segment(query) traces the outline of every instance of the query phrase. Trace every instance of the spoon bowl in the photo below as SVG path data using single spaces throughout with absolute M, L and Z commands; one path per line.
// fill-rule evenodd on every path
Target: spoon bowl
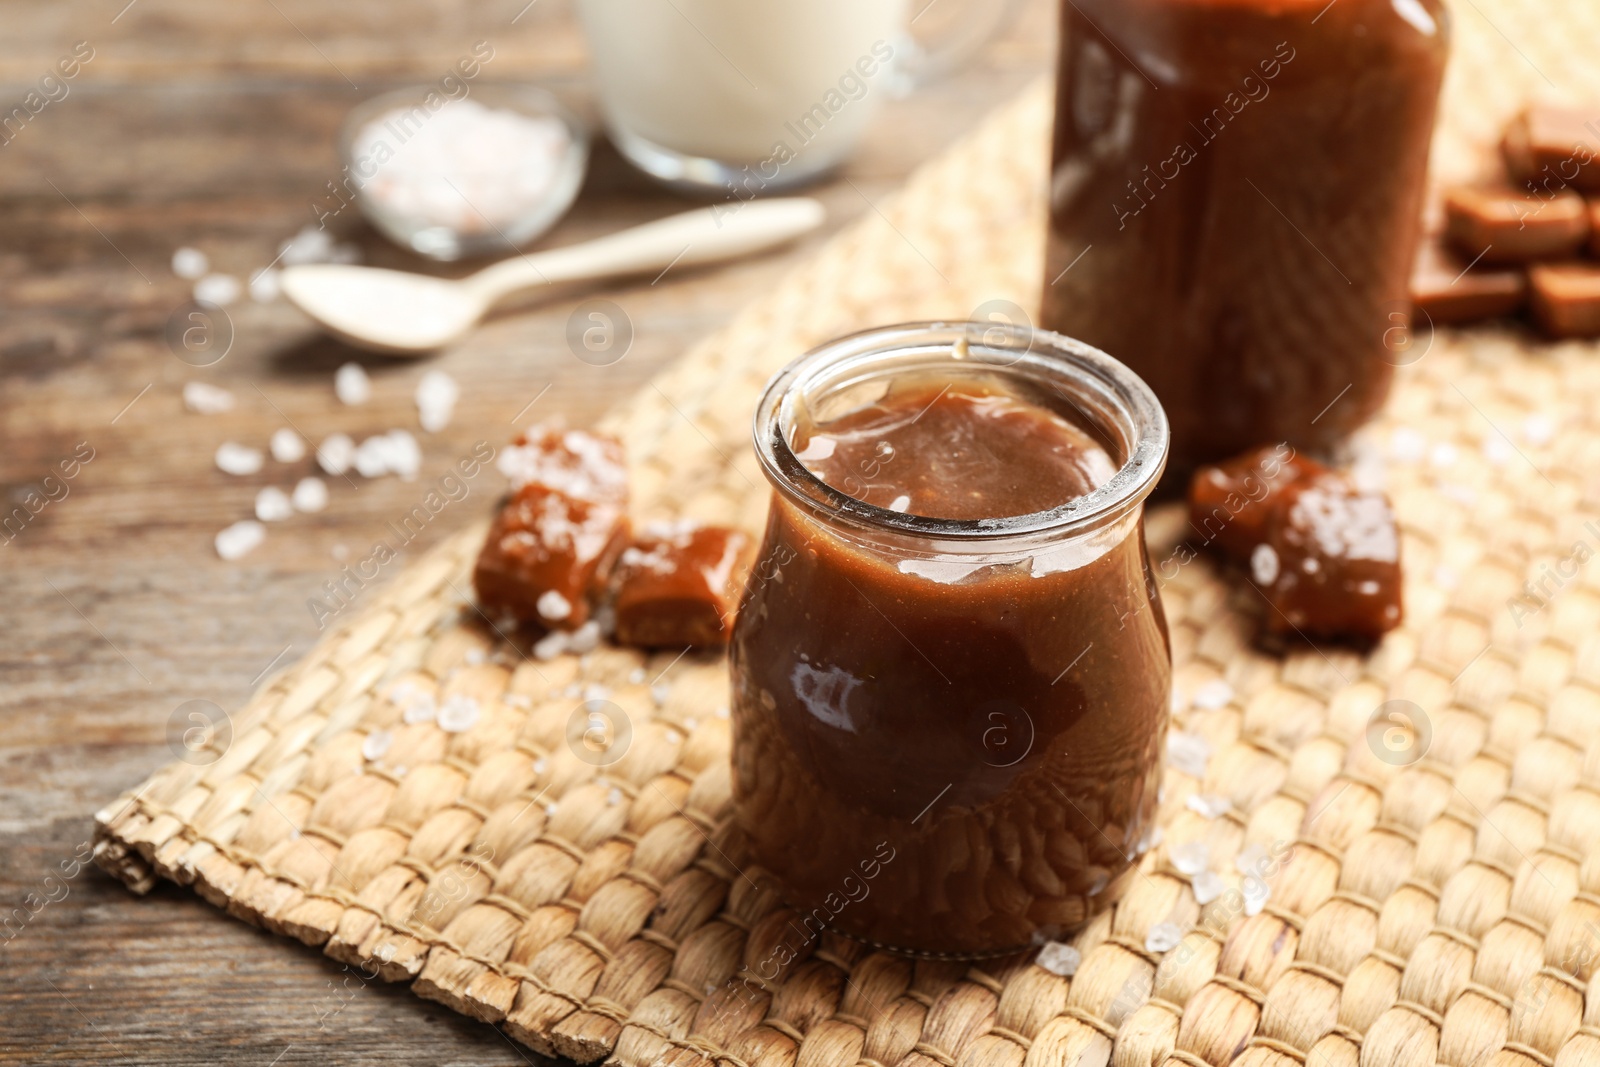
M 341 340 L 364 348 L 396 354 L 416 355 L 442 347 L 469 331 L 487 309 L 487 303 L 477 290 L 455 281 L 401 271 L 335 264 L 316 264 L 290 267 L 283 272 L 282 291 L 293 303 Z

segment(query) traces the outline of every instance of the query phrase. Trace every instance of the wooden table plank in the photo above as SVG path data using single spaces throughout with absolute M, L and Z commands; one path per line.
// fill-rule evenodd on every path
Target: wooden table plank
M 633 349 L 615 366 L 589 367 L 568 351 L 564 332 L 577 296 L 557 293 L 488 323 L 463 343 L 424 364 L 376 359 L 323 338 L 284 303 L 230 307 L 236 343 L 220 364 L 197 370 L 170 354 L 162 330 L 189 290 L 167 267 L 176 246 L 201 247 L 217 268 L 240 276 L 270 261 L 281 242 L 312 218 L 310 203 L 337 169 L 331 138 L 351 103 L 386 87 L 429 80 L 475 39 L 492 39 L 498 52 L 485 77 L 537 79 L 592 117 L 582 40 L 564 0 L 542 0 L 511 24 L 523 1 L 463 5 L 434 0 L 333 4 L 300 0 L 229 6 L 142 0 L 115 18 L 127 0 L 0 1 L 0 100 L 17 99 L 78 39 L 97 49 L 66 98 L 48 105 L 0 154 L 0 491 L 8 510 L 83 443 L 95 456 L 13 539 L 0 534 L 0 851 L 0 950 L 0 1063 L 516 1064 L 535 1059 L 498 1033 L 221 915 L 185 891 L 164 885 L 142 900 L 78 863 L 94 810 L 169 759 L 168 716 L 190 698 L 237 709 L 262 671 L 308 650 L 319 632 L 306 601 L 366 548 L 478 439 L 502 443 L 523 406 L 586 424 L 763 291 L 825 236 L 752 262 L 612 286 L 598 293 L 624 307 L 637 329 Z M 829 233 L 870 209 L 914 168 L 1047 68 L 1054 34 L 1050 0 L 1025 0 L 1019 19 L 962 74 L 884 109 L 868 145 L 843 174 L 813 191 L 829 206 Z M 226 438 L 260 447 L 286 421 L 316 438 L 339 429 L 358 438 L 399 425 L 419 434 L 426 462 L 417 482 L 330 479 L 330 508 L 274 527 L 265 546 L 235 565 L 215 558 L 211 536 L 248 512 L 260 485 L 291 485 L 309 461 L 235 479 L 214 469 L 211 452 Z M 564 244 L 693 205 L 652 185 L 601 144 L 577 210 L 543 243 Z M 411 391 L 427 367 L 448 369 L 464 390 L 452 426 L 436 436 L 417 432 Z M 406 553 L 411 557 L 482 513 L 498 488 L 490 474 L 439 515 Z M 345 409 L 332 397 L 332 369 L 353 358 L 368 366 L 376 392 L 370 405 Z M 333 225 L 372 264 L 420 268 L 346 212 Z M 179 391 L 191 379 L 229 387 L 239 403 L 227 416 L 185 414 Z

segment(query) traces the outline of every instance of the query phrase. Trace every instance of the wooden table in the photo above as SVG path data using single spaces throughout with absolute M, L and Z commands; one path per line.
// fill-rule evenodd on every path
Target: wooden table
M 139 899 L 84 863 L 93 811 L 173 757 L 168 720 L 186 700 L 239 708 L 262 676 L 310 648 L 318 631 L 308 603 L 479 440 L 504 441 L 519 413 L 588 423 L 777 279 L 824 236 L 756 261 L 615 286 L 601 294 L 625 308 L 637 337 L 623 360 L 600 368 L 575 359 L 564 338 L 576 295 L 561 295 L 489 322 L 464 343 L 427 362 L 388 362 L 326 340 L 287 304 L 240 301 L 228 309 L 235 337 L 225 359 L 201 369 L 174 358 L 164 329 L 191 289 L 169 269 L 174 248 L 196 246 L 222 271 L 243 277 L 270 262 L 338 172 L 332 137 L 349 107 L 381 89 L 434 80 L 481 39 L 496 49 L 483 79 L 535 79 L 593 118 L 583 41 L 566 0 L 498 0 L 466 5 L 437 0 L 255 0 L 239 5 L 153 0 L 0 2 L 0 109 L 7 113 L 81 40 L 94 55 L 0 151 L 0 481 L 7 514 L 43 487 L 54 500 L 0 535 L 0 629 L 0 922 L 0 1051 L 0 1063 L 318 1064 L 323 1063 L 512 1064 L 535 1059 L 501 1034 L 222 915 L 187 892 L 166 885 Z M 1050 0 L 1024 0 L 1009 28 L 960 74 L 882 110 L 868 145 L 840 176 L 813 190 L 829 207 L 829 232 L 870 210 L 915 168 L 1049 66 L 1054 30 Z M 240 562 L 222 563 L 211 546 L 217 530 L 250 514 L 257 489 L 311 472 L 310 460 L 236 478 L 217 471 L 211 455 L 225 439 L 260 447 L 284 424 L 318 440 L 337 429 L 357 437 L 405 426 L 422 439 L 425 466 L 417 482 L 332 478 L 328 510 L 274 525 L 265 544 Z M 563 244 L 691 206 L 654 186 L 600 144 L 577 209 L 544 243 Z M 418 431 L 412 390 L 427 367 L 445 368 L 463 387 L 453 424 L 438 435 Z M 481 513 L 498 487 L 481 482 L 422 531 L 411 557 Z M 423 269 L 346 211 L 332 225 L 373 264 Z M 365 364 L 375 385 L 370 404 L 345 408 L 333 398 L 332 370 L 351 359 Z M 224 386 L 238 401 L 227 415 L 186 414 L 179 393 L 189 380 Z M 67 459 L 89 453 L 71 478 L 44 483 Z

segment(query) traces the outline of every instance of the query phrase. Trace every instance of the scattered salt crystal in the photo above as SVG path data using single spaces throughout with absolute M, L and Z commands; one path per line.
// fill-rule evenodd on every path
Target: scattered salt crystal
M 1497 434 L 1496 436 L 1486 436 L 1482 442 L 1481 449 L 1486 459 L 1495 465 L 1504 465 L 1515 454 L 1511 445 Z
M 277 299 L 281 291 L 281 282 L 278 270 L 269 267 L 258 271 L 249 278 L 248 290 L 252 300 L 258 303 L 270 303 Z
M 581 683 L 577 682 L 573 682 L 562 689 L 560 695 L 566 699 L 573 699 L 579 697 L 583 688 Z
M 680 744 L 684 736 L 677 731 L 672 729 L 668 729 L 665 734 L 665 738 L 669 744 Z
M 1270 886 L 1262 879 L 1253 876 L 1249 876 L 1244 879 L 1241 888 L 1244 898 L 1246 915 L 1253 916 L 1259 913 L 1263 908 L 1270 896 Z
M 1397 428 L 1390 437 L 1390 454 L 1393 459 L 1402 463 L 1414 463 L 1420 461 L 1426 453 L 1428 446 L 1427 438 L 1419 431 L 1413 428 L 1403 426 Z
M 379 730 L 367 735 L 363 742 L 361 750 L 363 757 L 369 761 L 376 761 L 382 758 L 391 748 L 393 741 L 393 735 L 388 730 Z
M 255 502 L 255 513 L 257 518 L 263 522 L 280 521 L 290 517 L 294 510 L 288 495 L 277 487 L 267 486 L 259 490 Z
M 349 549 L 343 542 L 335 542 L 330 549 L 330 553 L 334 559 L 342 562 L 348 558 L 349 554 Z
M 1226 884 L 1218 873 L 1207 870 L 1198 873 L 1193 878 L 1191 884 L 1197 903 L 1203 906 L 1220 897 L 1226 888 Z
M 429 370 L 420 379 L 415 391 L 415 400 L 419 415 L 419 422 L 423 430 L 430 433 L 439 432 L 448 426 L 460 392 L 459 387 L 453 378 L 443 371 Z
M 185 246 L 175 250 L 172 257 L 171 266 L 173 273 L 180 278 L 193 281 L 205 275 L 210 269 L 209 259 L 201 250 Z
M 232 410 L 235 405 L 235 399 L 232 393 L 226 389 L 203 382 L 192 381 L 185 384 L 182 393 L 184 404 L 190 411 L 201 414 L 217 414 Z
M 397 777 L 403 777 L 407 775 L 408 771 L 408 767 L 401 765 L 392 768 L 393 775 Z
M 379 435 L 365 439 L 355 451 L 353 461 L 355 470 L 364 477 L 369 478 L 379 477 L 390 472 L 389 455 L 389 446 L 386 437 Z
M 607 686 L 592 683 L 585 686 L 581 695 L 585 701 L 607 700 L 611 696 L 611 691 Z
M 650 694 L 654 703 L 659 707 L 664 706 L 669 698 L 671 690 L 670 685 L 662 682 L 652 686 L 650 690 Z
M 544 810 L 547 816 L 554 816 L 558 810 L 558 806 L 556 802 L 550 802 L 545 805 Z
M 359 363 L 350 362 L 342 365 L 336 371 L 334 383 L 335 393 L 340 402 L 350 406 L 364 404 L 370 400 L 372 393 L 371 381 L 363 367 Z
M 890 503 L 889 510 L 902 513 L 908 511 L 910 504 L 910 496 L 902 494 L 898 496 Z
M 1167 737 L 1166 752 L 1169 764 L 1174 768 L 1195 778 L 1204 778 L 1211 753 L 1211 745 L 1203 736 L 1182 731 L 1170 731 Z
M 397 704 L 403 704 L 421 691 L 411 680 L 403 680 L 390 687 L 386 693 L 387 698 Z
M 449 733 L 460 733 L 471 729 L 478 721 L 480 714 L 480 707 L 476 700 L 463 694 L 457 694 L 448 698 L 438 712 L 437 719 L 440 728 Z
M 535 658 L 541 661 L 553 660 L 567 651 L 569 635 L 563 631 L 552 631 L 534 644 L 532 651 Z
M 545 773 L 548 768 L 548 760 L 544 757 L 540 757 L 533 762 L 532 769 L 536 775 L 541 775 Z
M 638 667 L 630 671 L 627 677 L 630 684 L 638 685 L 643 683 L 648 675 L 643 667 Z
M 559 591 L 551 589 L 546 591 L 538 597 L 535 606 L 540 616 L 548 620 L 557 621 L 567 618 L 571 613 L 572 605 Z
M 326 507 L 329 496 L 326 484 L 322 479 L 312 476 L 303 478 L 296 484 L 291 497 L 291 503 L 296 510 L 305 513 L 318 513 Z
M 1258 843 L 1253 843 L 1248 845 L 1236 855 L 1233 862 L 1236 870 L 1243 874 L 1258 872 L 1263 869 L 1269 859 L 1266 849 Z
M 1234 691 L 1231 685 L 1222 679 L 1212 679 L 1199 687 L 1195 692 L 1192 699 L 1193 706 L 1201 709 L 1214 710 L 1225 706 L 1234 698 Z
M 623 799 L 623 794 L 620 789 L 613 787 L 607 792 L 607 806 L 615 806 L 621 803 Z
M 318 465 L 329 475 L 343 475 L 350 469 L 355 457 L 356 447 L 354 442 L 348 435 L 341 433 L 334 433 L 325 438 L 317 450 Z
M 1170 922 L 1160 922 L 1152 926 L 1147 935 L 1145 942 L 1145 949 L 1152 953 L 1164 953 L 1174 948 L 1183 940 L 1183 930 L 1177 924 Z
M 265 540 L 266 528 L 260 522 L 253 520 L 242 520 L 231 525 L 218 533 L 214 541 L 216 552 L 222 559 L 231 561 L 241 558 L 260 545 Z
M 1549 415 L 1542 413 L 1535 413 L 1526 418 L 1522 427 L 1522 433 L 1525 440 L 1530 444 L 1536 446 L 1541 446 L 1550 442 L 1554 438 L 1556 427 L 1555 422 Z
M 1204 794 L 1196 793 L 1189 796 L 1186 800 L 1186 807 L 1208 819 L 1220 818 L 1232 809 L 1231 801 L 1223 796 L 1212 794 Z
M 1433 466 L 1442 468 L 1454 465 L 1460 456 L 1456 447 L 1448 442 L 1438 442 L 1431 448 L 1429 455 L 1429 461 Z
M 598 647 L 601 635 L 600 625 L 592 619 L 570 635 L 569 649 L 574 652 L 580 654 L 591 652 Z
M 1276 551 L 1270 544 L 1262 543 L 1255 546 L 1250 557 L 1252 577 L 1257 585 L 1270 586 L 1275 582 L 1280 572 L 1280 562 Z
M 223 274 L 209 274 L 199 279 L 195 284 L 193 290 L 193 297 L 196 302 L 207 303 L 220 307 L 224 307 L 235 302 L 242 292 L 242 287 L 238 279 L 231 275 Z
M 406 701 L 402 717 L 404 722 L 408 724 L 415 724 L 434 720 L 437 714 L 437 707 L 432 694 L 422 693 Z
M 282 243 L 280 247 L 278 260 L 286 266 L 324 262 L 328 261 L 333 245 L 331 235 L 323 228 L 307 225 L 299 231 L 295 237 Z
M 731 714 L 731 709 L 727 706 L 719 706 L 715 712 L 716 717 L 723 719 L 728 719 Z
M 465 651 L 463 659 L 465 663 L 470 666 L 476 666 L 481 665 L 486 662 L 486 653 L 481 649 L 473 648 Z
M 261 470 L 264 460 L 262 452 L 233 442 L 224 442 L 216 451 L 214 459 L 217 467 L 226 473 L 237 475 L 249 475 Z
M 403 429 L 393 429 L 384 435 L 387 463 L 390 470 L 406 481 L 414 480 L 420 471 L 422 459 L 420 448 L 415 439 L 409 432 Z
M 684 719 L 683 726 L 691 732 L 698 727 L 698 718 L 692 716 Z
M 1209 848 L 1203 841 L 1194 841 L 1172 847 L 1169 854 L 1173 867 L 1184 875 L 1193 876 L 1207 869 L 1210 857 Z
M 269 444 L 269 449 L 273 458 L 279 462 L 297 462 L 304 457 L 306 450 L 306 443 L 299 433 L 288 427 L 281 427 L 273 432 Z
M 1042 947 L 1035 961 L 1044 970 L 1061 977 L 1071 977 L 1077 970 L 1081 962 L 1081 953 L 1072 946 L 1061 942 L 1049 941 Z

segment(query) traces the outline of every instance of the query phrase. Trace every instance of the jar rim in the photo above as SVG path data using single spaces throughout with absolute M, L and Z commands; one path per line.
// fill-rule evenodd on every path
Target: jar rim
M 1150 387 L 1126 365 L 1086 343 L 1049 331 L 1001 322 L 921 321 L 872 328 L 833 339 L 804 353 L 770 378 L 757 405 L 752 426 L 755 449 L 770 483 L 793 503 L 858 528 L 953 542 L 984 542 L 1041 535 L 1060 537 L 1096 529 L 1123 517 L 1150 496 L 1166 465 L 1170 434 L 1167 416 Z M 1007 373 L 1077 393 L 1060 393 L 1070 403 L 1087 400 L 1116 425 L 1096 427 L 1124 438 L 1125 458 L 1115 474 L 1091 492 L 1044 511 L 984 519 L 946 519 L 902 513 L 865 502 L 823 482 L 797 458 L 789 442 L 796 397 L 828 377 L 915 352 L 926 356 L 925 365 L 972 372 Z

